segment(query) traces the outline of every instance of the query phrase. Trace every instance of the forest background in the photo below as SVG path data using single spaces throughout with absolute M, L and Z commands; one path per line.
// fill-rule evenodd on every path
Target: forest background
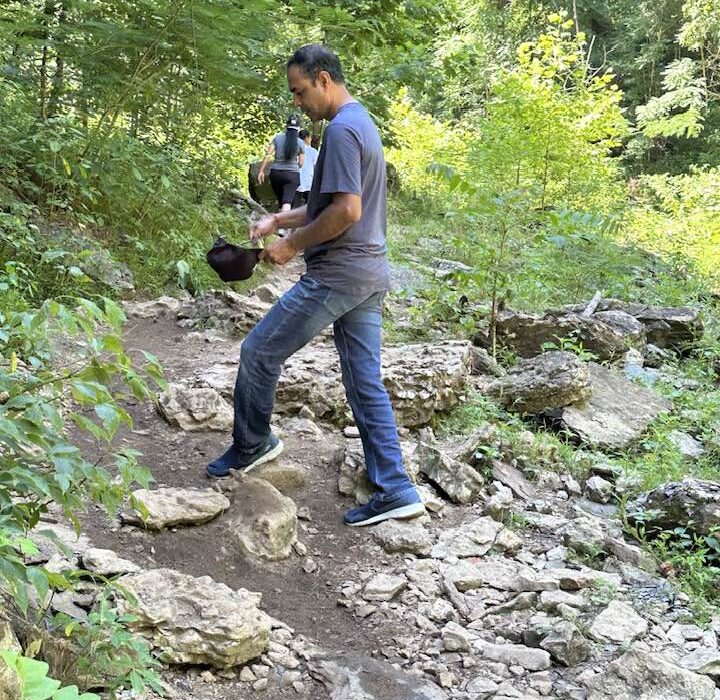
M 32 545 L 26 537 L 52 502 L 73 516 L 88 497 L 116 510 L 131 483 L 147 483 L 149 475 L 132 451 L 116 452 L 111 439 L 128 417 L 118 400 L 126 389 L 145 399 L 162 380 L 156 357 L 129 357 L 120 340 L 123 316 L 117 301 L 132 294 L 195 293 L 216 284 L 203 256 L 217 234 L 239 242 L 247 237 L 246 225 L 226 203 L 229 189 L 247 190 L 247 169 L 292 110 L 283 67 L 290 53 L 301 44 L 324 41 L 339 53 L 351 91 L 375 117 L 400 183 L 390 200 L 389 253 L 397 264 L 430 264 L 439 256 L 468 266 L 416 293 L 416 329 L 401 333 L 388 324 L 390 338 L 420 337 L 441 320 L 446 333 L 465 336 L 504 305 L 531 310 L 584 301 L 594 294 L 652 303 L 697 305 L 704 309 L 708 331 L 691 370 L 703 382 L 720 360 L 717 301 L 720 290 L 720 16 L 719 0 L 374 0 L 290 3 L 268 0 L 6 0 L 0 4 L 0 440 L 0 572 L 23 609 L 28 582 L 42 595 L 49 586 L 71 585 L 60 576 L 23 563 Z M 647 486 L 685 473 L 688 467 L 662 435 L 676 425 L 671 420 L 653 435 L 654 448 L 627 459 Z M 690 398 L 698 431 L 711 430 L 720 405 L 717 389 Z M 108 446 L 100 459 L 91 464 L 67 438 L 68 421 Z M 55 333 L 84 336 L 83 352 L 58 366 Z M 698 595 L 708 597 L 718 579 L 704 577 L 711 551 L 691 571 Z M 124 264 L 133 275 L 134 292 L 119 275 L 97 275 L 98 264 L 117 272 Z M 68 395 L 93 413 L 61 411 L 62 398 Z M 121 685 L 135 670 L 129 664 L 114 675 Z M 707 477 L 715 468 L 710 455 L 697 469 Z

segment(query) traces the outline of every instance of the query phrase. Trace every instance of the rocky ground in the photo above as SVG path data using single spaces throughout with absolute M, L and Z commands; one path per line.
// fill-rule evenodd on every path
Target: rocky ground
M 718 700 L 720 619 L 703 630 L 691 622 L 687 599 L 658 573 L 655 562 L 624 536 L 613 500 L 621 489 L 617 472 L 598 460 L 583 484 L 559 468 L 551 449 L 529 430 L 512 444 L 491 424 L 479 425 L 457 439 L 437 439 L 428 425 L 461 402 L 470 388 L 493 396 L 511 408 L 542 416 L 600 450 L 626 444 L 671 404 L 626 377 L 634 371 L 652 372 L 643 364 L 652 323 L 646 309 L 598 309 L 605 322 L 570 309 L 555 314 L 597 336 L 596 358 L 616 360 L 629 334 L 638 341 L 636 355 L 623 355 L 625 372 L 582 361 L 562 350 L 538 355 L 532 344 L 549 318 L 504 317 L 503 333 L 522 341 L 524 361 L 506 375 L 480 348 L 460 341 L 387 347 L 384 374 L 398 417 L 408 469 L 420 487 L 429 513 L 416 521 L 355 529 L 342 526 L 342 511 L 369 496 L 359 442 L 349 420 L 329 333 L 290 360 L 279 385 L 275 428 L 287 445 L 278 461 L 222 483 L 207 481 L 203 467 L 227 446 L 232 415 L 229 402 L 241 338 L 299 272 L 295 266 L 246 296 L 222 291 L 184 302 L 168 299 L 128 306 L 127 344 L 153 352 L 163 361 L 170 387 L 157 406 L 131 405 L 136 425 L 121 438 L 142 453 L 156 480 L 151 491 L 135 493 L 150 514 L 144 520 L 129 506 L 118 521 L 110 524 L 98 510 L 87 515 L 85 536 L 72 542 L 78 564 L 106 575 L 124 574 L 123 582 L 139 598 L 137 633 L 147 637 L 167 664 L 163 675 L 174 698 L 330 698 L 337 700 L 498 700 L 539 698 L 583 700 Z M 58 595 L 55 607 L 82 618 L 93 599 Z M 667 352 L 673 338 L 655 332 L 652 353 Z M 53 565 L 62 568 L 64 559 L 47 546 Z M 714 497 L 696 485 L 710 512 Z M 694 317 L 685 323 L 686 332 L 697 332 Z M 72 539 L 59 523 L 55 527 L 64 539 Z

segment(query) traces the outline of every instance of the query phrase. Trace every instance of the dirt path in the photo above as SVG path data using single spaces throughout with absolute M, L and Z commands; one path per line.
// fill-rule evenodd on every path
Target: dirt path
M 355 504 L 338 494 L 337 479 L 345 441 L 340 428 L 323 424 L 323 439 L 302 438 L 283 430 L 281 421 L 279 426 L 286 448 L 280 459 L 303 465 L 307 472 L 305 485 L 289 494 L 300 509 L 307 509 L 310 519 L 299 522 L 298 537 L 319 568 L 311 574 L 302 570 L 306 558 L 294 555 L 285 561 L 270 563 L 251 560 L 239 552 L 227 530 L 226 519 L 222 516 L 204 525 L 153 532 L 130 527 L 111 527 L 99 509 L 86 518 L 86 532 L 94 546 L 110 549 L 148 569 L 166 567 L 195 576 L 207 575 L 233 588 L 244 588 L 262 593 L 262 609 L 306 637 L 335 652 L 355 652 L 373 655 L 393 646 L 392 636 L 404 631 L 378 625 L 375 618 L 358 619 L 336 603 L 343 582 L 357 579 L 359 571 L 381 569 L 394 558 L 373 542 L 370 530 L 345 527 L 342 522 L 343 511 Z M 231 436 L 216 432 L 186 432 L 169 426 L 150 405 L 132 404 L 128 407 L 135 425 L 120 435 L 121 442 L 143 453 L 142 462 L 152 470 L 156 487 L 165 486 L 206 488 L 219 485 L 205 476 L 205 464 L 226 449 Z M 208 356 L 210 344 L 214 355 L 223 352 L 205 338 L 216 335 L 214 331 L 203 333 L 180 327 L 175 320 L 162 318 L 130 320 L 125 337 L 127 348 L 153 352 L 161 361 L 168 381 L 185 378 L 196 372 Z M 216 683 L 207 684 L 192 670 L 179 676 L 178 691 L 198 697 L 237 698 L 240 687 L 244 698 L 255 698 L 255 692 L 230 680 L 218 678 Z M 269 689 L 256 695 L 271 700 L 295 696 L 293 689 Z M 308 688 L 308 697 L 325 697 L 327 692 L 320 685 Z M 286 278 L 269 279 L 287 287 Z M 236 352 L 236 343 L 228 342 L 228 352 Z

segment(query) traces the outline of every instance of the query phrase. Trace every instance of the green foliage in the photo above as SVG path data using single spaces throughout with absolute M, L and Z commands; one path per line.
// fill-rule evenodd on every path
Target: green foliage
M 92 679 L 94 687 L 102 687 L 114 695 L 119 688 L 128 688 L 139 694 L 150 688 L 163 696 L 164 691 L 156 668 L 161 665 L 151 656 L 148 641 L 127 629 L 127 624 L 136 620 L 134 615 L 120 615 L 110 599 L 124 596 L 133 604 L 138 603 L 130 592 L 117 584 L 109 583 L 102 591 L 88 616 L 87 623 L 81 623 L 64 615 L 56 615 L 55 623 L 74 643 L 77 656 L 71 668 L 63 669 L 63 676 Z
M 99 696 L 92 693 L 80 693 L 75 685 L 61 687 L 61 682 L 47 676 L 49 668 L 47 663 L 33 659 L 11 651 L 0 651 L 0 654 L 9 668 L 14 669 L 20 680 L 22 694 L 20 700 L 74 700 L 99 700 Z
M 672 532 L 665 532 L 651 542 L 651 548 L 661 561 L 669 565 L 681 588 L 690 598 L 692 611 L 697 622 L 701 624 L 709 622 L 715 613 L 720 602 L 720 567 L 717 566 L 719 543 L 715 535 L 699 536 L 692 533 L 691 527 L 678 528 Z
M 631 213 L 624 233 L 627 239 L 671 260 L 683 267 L 686 273 L 698 272 L 707 277 L 711 285 L 720 285 L 720 179 L 720 169 L 692 170 L 690 174 L 677 176 L 663 175 L 642 176 L 637 182 L 635 192 L 638 201 Z
M 699 66 L 691 58 L 683 58 L 669 64 L 663 71 L 663 94 L 653 98 L 645 105 L 639 105 L 636 111 L 638 126 L 647 138 L 662 137 L 697 137 L 703 129 L 704 112 L 707 106 L 707 88 L 705 76 L 699 75 Z
M 23 555 L 34 550 L 27 537 L 53 502 L 73 521 L 89 499 L 102 505 L 110 512 L 116 512 L 132 483 L 148 484 L 151 474 L 137 463 L 138 453 L 129 449 L 114 452 L 110 444 L 122 425 L 131 425 L 131 418 L 118 402 L 127 390 L 138 399 L 149 399 L 153 393 L 146 379 L 162 384 L 159 363 L 147 352 L 139 367 L 123 349 L 119 335 L 125 315 L 111 299 L 90 300 L 76 297 L 69 305 L 48 299 L 37 310 L 9 311 L 0 315 L 0 345 L 3 359 L 0 365 L 0 441 L 4 446 L 0 460 L 0 574 L 22 609 L 28 608 L 27 583 L 34 587 L 42 598 L 51 584 L 64 583 L 61 576 L 24 565 Z M 73 424 L 98 444 L 99 457 L 91 461 L 68 438 L 68 428 Z

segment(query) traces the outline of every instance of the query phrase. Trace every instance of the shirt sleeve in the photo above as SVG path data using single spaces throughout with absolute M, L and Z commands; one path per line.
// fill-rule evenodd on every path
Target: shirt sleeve
M 362 148 L 357 134 L 351 129 L 344 125 L 332 125 L 326 129 L 324 137 L 324 146 L 325 152 L 320 192 L 326 194 L 340 193 L 362 195 L 361 171 L 361 162 Z
M 306 151 L 304 142 L 300 139 L 298 139 L 298 145 L 299 153 L 305 153 Z

